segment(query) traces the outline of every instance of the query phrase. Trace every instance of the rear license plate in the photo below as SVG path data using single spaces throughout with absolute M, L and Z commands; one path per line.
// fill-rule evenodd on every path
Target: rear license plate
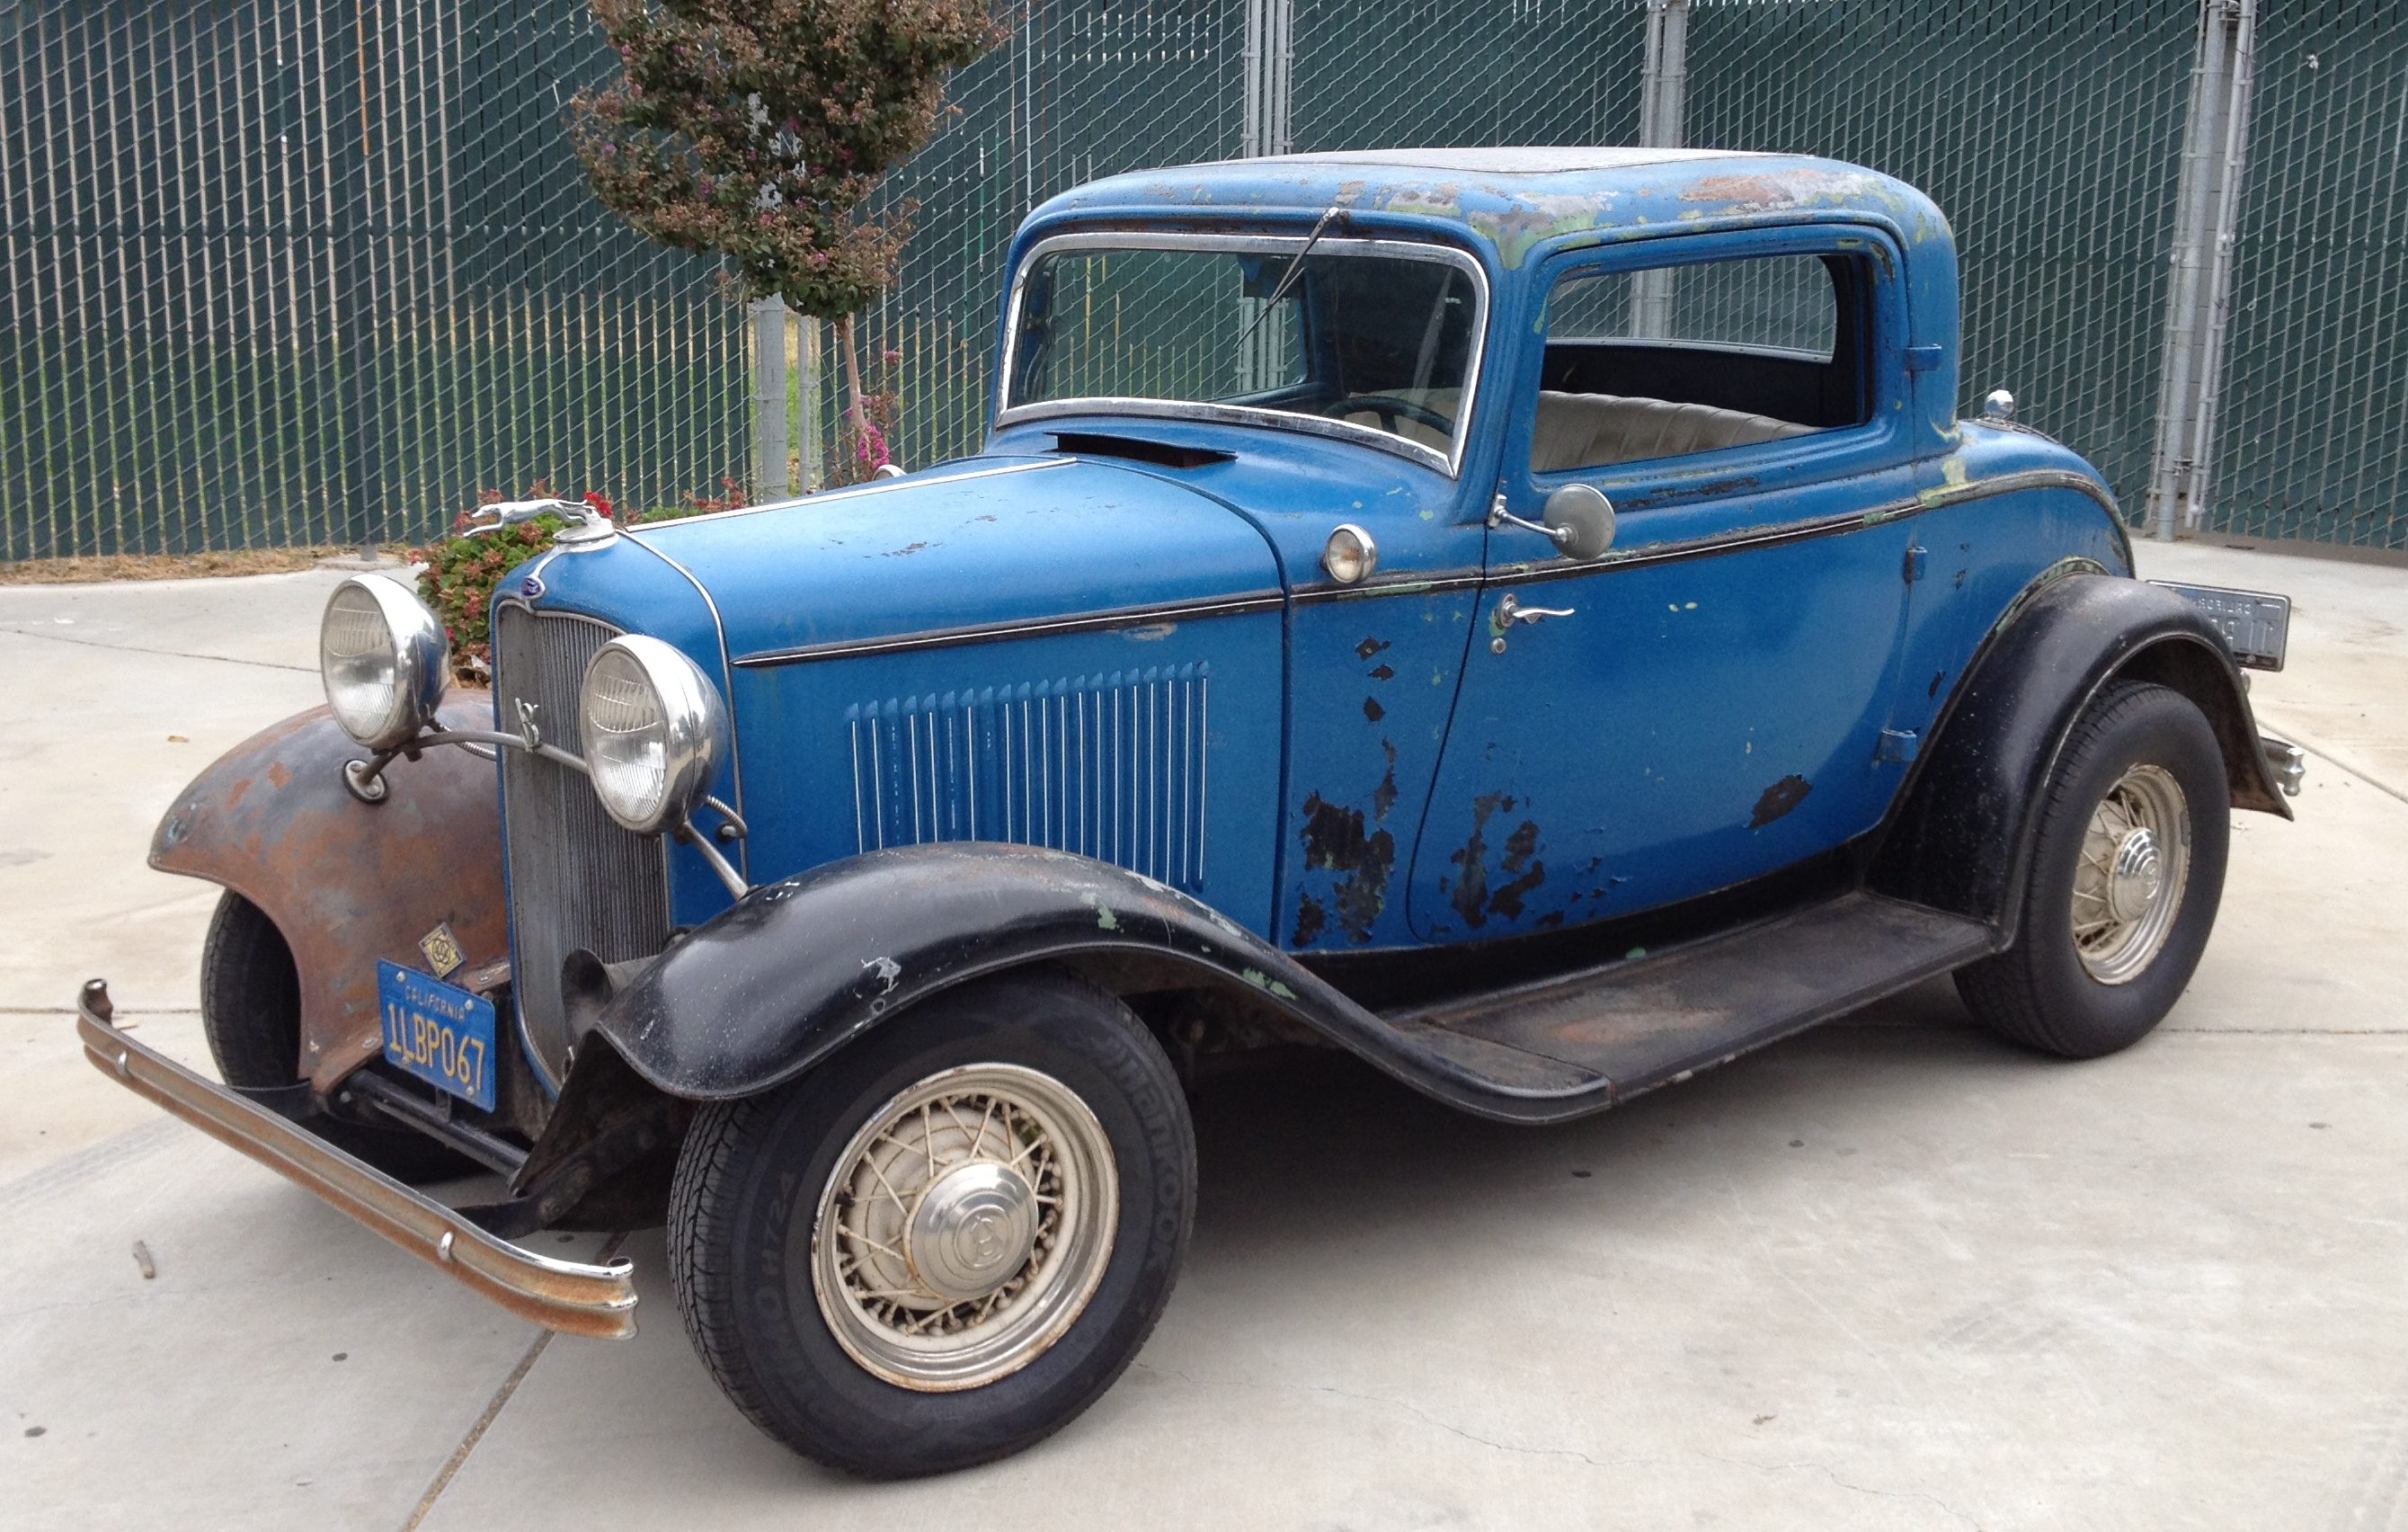
M 378 973 L 385 1061 L 490 1112 L 495 1106 L 494 1076 L 497 1027 L 494 1005 L 480 996 L 389 961 L 379 961 Z
M 2278 672 L 2284 668 L 2291 600 L 2286 596 L 2222 587 L 2204 586 L 2163 581 L 2149 582 L 2186 597 L 2226 638 L 2236 662 L 2243 667 Z

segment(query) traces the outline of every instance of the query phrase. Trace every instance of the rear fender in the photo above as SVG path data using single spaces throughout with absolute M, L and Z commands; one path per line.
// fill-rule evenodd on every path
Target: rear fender
M 465 750 L 445 747 L 395 762 L 382 774 L 390 792 L 379 804 L 362 802 L 343 784 L 342 766 L 368 755 L 321 707 L 290 718 L 244 742 L 208 767 L 183 791 L 154 834 L 149 860 L 154 868 L 218 883 L 248 899 L 270 918 L 290 947 L 298 971 L 301 1008 L 300 1076 L 322 1093 L 382 1049 L 375 978 L 377 959 L 423 969 L 420 940 L 447 922 L 469 964 L 505 957 L 509 952 L 495 767 Z M 491 728 L 491 702 L 484 692 L 452 691 L 442 702 L 439 719 L 448 728 Z
M 1989 636 L 1918 762 L 1897 817 L 1873 860 L 1868 881 L 1876 890 L 1947 911 L 1993 921 L 2011 941 L 2042 791 L 2075 720 L 2100 689 L 2118 679 L 2143 680 L 2171 687 L 2198 704 L 2214 728 L 2227 766 L 2231 806 L 2291 817 L 2263 751 L 2243 680 L 2218 633 L 2186 600 L 2162 587 L 2103 573 L 2071 573 L 2036 585 L 2014 604 Z
M 1069 853 L 987 842 L 896 847 L 829 863 L 752 891 L 718 918 L 675 940 L 659 960 L 630 974 L 573 956 L 567 965 L 570 1010 L 581 1025 L 598 1030 L 645 1080 L 671 1094 L 702 1101 L 747 1096 L 788 1081 L 909 1006 L 977 977 L 1038 961 L 1058 962 L 1123 995 L 1178 990 L 1219 991 L 1252 1010 L 1302 1024 L 1426 1092 L 1489 1117 L 1535 1121 L 1564 1114 L 1559 1105 L 1502 1099 L 1498 1089 L 1391 1028 L 1295 961 L 1198 901 L 1131 872 Z

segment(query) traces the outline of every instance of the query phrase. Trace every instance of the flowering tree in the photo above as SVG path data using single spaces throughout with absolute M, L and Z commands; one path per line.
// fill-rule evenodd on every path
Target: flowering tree
M 845 371 L 852 436 L 843 458 L 865 456 L 878 429 L 866 408 L 851 319 L 890 282 L 916 208 L 907 201 L 872 214 L 864 208 L 884 173 L 926 143 L 939 123 L 946 77 L 999 43 L 1005 35 L 984 0 L 590 0 L 624 71 L 618 81 L 572 101 L 571 140 L 599 200 L 645 235 L 673 247 L 725 256 L 732 292 L 745 301 L 775 296 L 801 313 L 835 322 Z

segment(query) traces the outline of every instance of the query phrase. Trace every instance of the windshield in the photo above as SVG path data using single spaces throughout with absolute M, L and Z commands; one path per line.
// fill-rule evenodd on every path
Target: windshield
M 1042 245 L 1028 262 L 1018 288 L 1005 410 L 1071 400 L 1111 400 L 1120 405 L 1209 404 L 1274 412 L 1276 423 L 1359 427 L 1452 460 L 1479 352 L 1482 286 L 1467 256 L 1390 241 L 1321 239 L 1298 261 L 1304 239 L 1141 243 L 1140 237 L 1078 236 Z

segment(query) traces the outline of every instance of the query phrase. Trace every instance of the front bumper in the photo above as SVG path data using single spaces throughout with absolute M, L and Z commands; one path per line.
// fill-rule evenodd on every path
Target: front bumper
M 606 1338 L 631 1337 L 636 1330 L 632 1264 L 623 1259 L 598 1265 L 560 1261 L 519 1248 L 486 1232 L 450 1209 L 344 1152 L 295 1123 L 160 1055 L 116 1028 L 105 983 L 96 979 L 85 985 L 78 1000 L 78 1030 L 88 1057 L 101 1072 L 222 1141 L 269 1166 L 514 1314 L 552 1330 Z

